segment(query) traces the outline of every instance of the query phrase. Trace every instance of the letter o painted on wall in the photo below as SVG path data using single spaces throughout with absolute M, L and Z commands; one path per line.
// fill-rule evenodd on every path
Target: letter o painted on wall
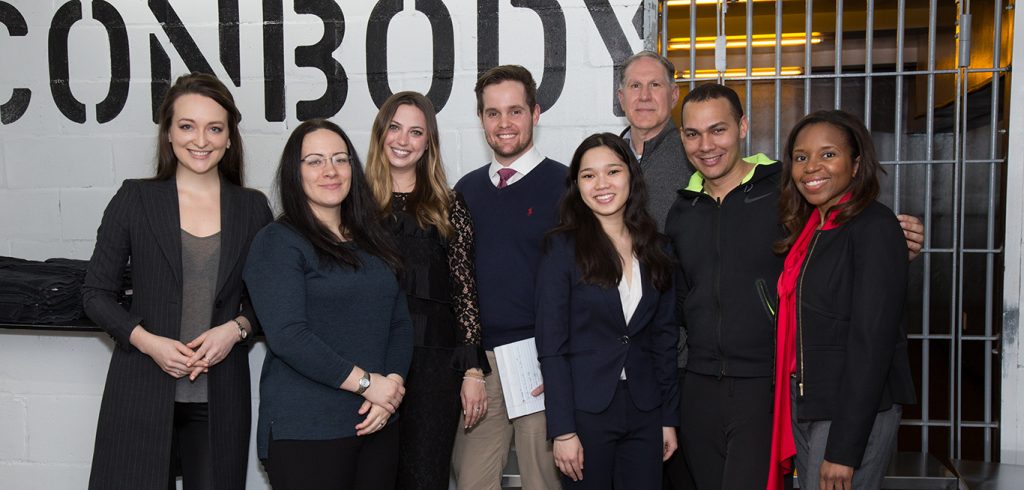
M 433 43 L 433 64 L 431 84 L 426 96 L 433 104 L 437 112 L 441 111 L 450 97 L 453 83 L 454 65 L 454 38 L 452 21 L 449 11 L 441 0 L 416 0 L 415 9 L 427 16 L 431 27 Z M 387 33 L 392 19 L 402 10 L 404 0 L 379 0 L 371 13 L 367 28 L 366 48 L 367 76 L 370 95 L 378 109 L 393 94 L 388 81 L 387 48 Z

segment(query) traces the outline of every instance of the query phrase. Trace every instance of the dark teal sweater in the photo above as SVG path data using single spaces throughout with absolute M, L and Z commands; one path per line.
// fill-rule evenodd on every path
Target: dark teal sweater
M 266 458 L 271 431 L 275 439 L 323 440 L 355 436 L 355 426 L 364 419 L 357 412 L 364 398 L 339 388 L 354 366 L 382 374 L 395 373 L 406 376 L 412 354 L 412 330 L 405 298 L 392 271 L 376 257 L 357 249 L 362 266 L 357 270 L 331 265 L 322 266 L 311 244 L 292 229 L 280 223 L 271 223 L 254 238 L 245 268 L 244 277 L 252 303 L 266 336 L 268 348 L 261 375 L 257 446 L 259 458 Z

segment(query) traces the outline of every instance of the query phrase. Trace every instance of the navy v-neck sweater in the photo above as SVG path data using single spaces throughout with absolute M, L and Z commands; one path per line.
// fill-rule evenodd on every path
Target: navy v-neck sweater
M 564 192 L 567 169 L 563 164 L 547 158 L 519 180 L 503 189 L 497 189 L 490 179 L 487 164 L 463 176 L 454 188 L 463 195 L 472 216 L 474 229 L 476 278 L 482 325 L 482 343 L 485 350 L 534 336 L 534 287 L 544 234 L 557 224 L 558 202 Z

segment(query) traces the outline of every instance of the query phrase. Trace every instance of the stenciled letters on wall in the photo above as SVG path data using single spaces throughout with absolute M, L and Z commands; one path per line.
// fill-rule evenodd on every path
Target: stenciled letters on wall
M 441 0 L 416 0 L 415 9 L 427 16 L 431 27 L 433 44 L 432 62 L 433 70 L 430 88 L 425 95 L 429 98 L 438 113 L 442 110 L 451 94 L 454 72 L 454 38 L 452 20 L 447 8 Z M 389 96 L 393 94 L 388 83 L 387 42 L 388 27 L 393 17 L 402 10 L 404 0 L 379 0 L 371 13 L 367 31 L 366 47 L 367 75 L 370 94 L 375 104 L 380 107 Z
M 0 105 L 0 124 L 10 124 L 18 120 L 27 110 L 31 97 L 31 90 L 27 88 L 14 88 L 10 99 Z M 0 23 L 6 26 L 10 36 L 15 37 L 24 37 L 28 31 L 26 20 L 22 14 L 14 7 L 4 2 L 0 2 Z
M 295 101 L 295 117 L 300 120 L 337 115 L 347 101 L 350 80 L 335 54 L 345 38 L 346 19 L 340 0 L 262 0 L 262 44 L 264 120 L 279 123 L 287 118 L 284 9 L 289 2 L 295 13 L 317 16 L 324 27 L 323 36 L 314 44 L 295 47 L 295 67 L 317 69 L 326 77 L 326 88 L 319 99 Z M 58 5 L 50 20 L 47 49 L 50 93 L 57 108 L 67 120 L 80 124 L 86 123 L 86 105 L 72 94 L 68 42 L 73 25 L 83 20 L 83 1 L 71 0 Z M 565 10 L 558 0 L 509 0 L 512 7 L 532 10 L 540 18 L 543 34 L 543 72 L 539 78 L 538 102 L 544 112 L 552 108 L 561 97 L 566 81 L 567 32 Z M 96 121 L 102 125 L 116 119 L 125 107 L 132 79 L 128 31 L 118 7 L 106 0 L 91 0 L 91 18 L 104 26 L 109 43 L 110 75 L 106 97 L 96 105 Z M 455 37 L 449 0 L 415 0 L 414 8 L 429 20 L 432 49 L 432 75 L 427 95 L 440 113 L 451 97 L 456 61 Z M 394 17 L 404 9 L 404 0 L 377 0 L 367 20 L 365 45 L 367 84 L 373 103 L 379 107 L 393 92 L 389 84 L 388 43 L 389 28 Z M 168 0 L 148 0 L 154 26 L 159 25 L 170 45 L 189 71 L 215 72 L 190 31 Z M 243 85 L 239 0 L 217 0 L 217 27 L 220 64 L 236 88 Z M 499 52 L 499 0 L 476 0 L 477 68 L 478 74 L 507 60 Z M 633 51 L 609 0 L 583 0 L 616 69 Z M 171 63 L 167 48 L 154 31 L 148 34 L 150 63 L 150 96 L 152 117 L 172 80 Z M 14 124 L 28 111 L 32 97 L 31 89 L 16 87 L 0 106 L 0 124 Z M 8 36 L 0 38 L 0 42 L 13 42 L 29 33 L 29 24 L 22 13 L 9 2 L 0 0 L 0 23 L 6 27 Z M 640 38 L 643 1 L 632 19 Z M 614 115 L 623 115 L 614 97 L 614 87 L 609 87 Z
M 70 81 L 68 47 L 69 33 L 72 26 L 83 18 L 81 1 L 68 1 L 59 8 L 53 18 L 50 26 L 48 47 L 49 57 L 50 87 L 53 99 L 59 110 L 70 120 L 81 124 L 86 122 L 85 105 L 74 97 L 70 89 Z M 92 11 L 94 19 L 104 25 L 110 42 L 110 61 L 111 69 L 109 89 L 105 98 L 96 107 L 97 121 L 102 124 L 111 121 L 121 112 L 127 100 L 130 75 L 128 60 L 129 49 L 125 23 L 116 8 L 104 0 L 92 0 Z
M 616 85 L 618 81 L 622 63 L 633 53 L 628 41 L 612 10 L 609 0 L 584 0 L 603 41 L 612 58 L 614 67 L 612 85 L 614 89 L 610 91 L 613 105 L 613 111 L 616 116 L 625 116 L 615 94 Z M 643 10 L 640 6 L 632 20 L 638 36 L 643 37 Z
M 533 9 L 539 16 L 543 25 L 544 37 L 544 69 L 537 92 L 537 102 L 543 112 L 551 108 L 561 95 L 565 80 L 566 58 L 566 24 L 563 11 L 556 0 L 512 0 L 512 6 Z M 489 69 L 500 64 L 498 50 L 494 48 L 499 45 L 499 34 L 498 0 L 478 0 L 478 34 L 479 38 L 478 53 L 478 74 L 481 75 Z
M 149 0 L 149 8 L 190 71 L 214 73 L 212 68 L 187 30 L 183 22 L 166 0 Z M 221 62 L 236 87 L 241 87 L 239 40 L 239 14 L 237 0 L 218 0 L 218 30 Z M 167 53 L 154 34 L 150 34 L 151 81 L 152 114 L 155 121 L 157 110 L 171 82 L 171 65 Z
M 347 96 L 348 86 L 345 71 L 341 64 L 331 54 L 341 45 L 345 29 L 345 22 L 342 10 L 336 3 L 328 0 L 295 0 L 295 12 L 302 14 L 311 14 L 319 16 L 324 26 L 324 34 L 318 43 L 310 46 L 300 46 L 295 49 L 295 61 L 297 66 L 318 68 L 327 78 L 327 87 L 322 97 L 311 101 L 298 101 L 297 106 L 297 114 L 299 121 L 319 117 L 330 117 L 337 113 L 343 106 Z

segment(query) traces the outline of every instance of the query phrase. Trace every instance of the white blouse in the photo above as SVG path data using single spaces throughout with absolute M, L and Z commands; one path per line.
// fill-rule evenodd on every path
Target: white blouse
M 634 254 L 631 261 L 631 272 L 632 281 L 627 281 L 624 273 L 617 286 L 622 306 L 625 323 L 628 324 L 636 309 L 642 297 L 642 282 L 639 261 Z M 627 380 L 624 366 L 620 375 L 620 380 Z

